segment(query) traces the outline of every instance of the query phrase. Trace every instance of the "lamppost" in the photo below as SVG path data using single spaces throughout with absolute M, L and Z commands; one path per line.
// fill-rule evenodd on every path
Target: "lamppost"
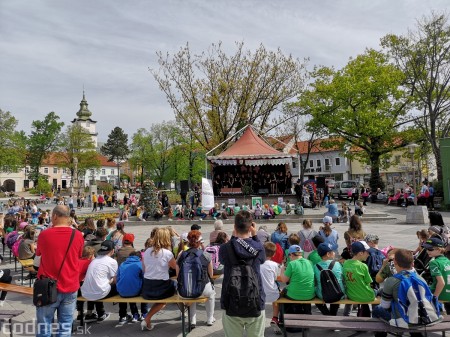
M 417 192 L 416 187 L 415 169 L 414 158 L 415 149 L 419 147 L 419 145 L 414 143 L 411 143 L 407 145 L 408 150 L 411 155 L 411 159 L 413 176 L 413 192 L 415 197 L 414 200 L 414 205 L 416 202 L 416 198 Z
M 74 157 L 73 159 L 74 169 L 73 179 L 72 186 L 72 194 L 74 190 L 78 192 L 78 158 Z

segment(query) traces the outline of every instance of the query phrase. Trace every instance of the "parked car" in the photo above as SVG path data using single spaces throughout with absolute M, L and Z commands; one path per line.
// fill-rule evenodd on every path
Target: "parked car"
M 339 181 L 335 182 L 334 186 L 335 187 L 331 189 L 330 193 L 333 198 L 337 199 L 348 198 L 348 191 L 356 187 L 358 187 L 358 182 L 353 180 L 347 180 L 345 181 Z

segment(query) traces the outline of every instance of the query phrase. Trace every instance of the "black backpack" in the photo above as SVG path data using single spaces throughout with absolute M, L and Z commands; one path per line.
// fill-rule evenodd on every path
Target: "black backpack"
M 320 280 L 322 293 L 322 297 L 325 303 L 332 303 L 340 300 L 344 295 L 344 294 L 341 288 L 335 275 L 332 271 L 336 261 L 332 261 L 327 269 L 323 269 L 319 264 L 315 264 L 320 272 Z
M 182 253 L 179 260 L 179 272 L 177 280 L 177 290 L 180 296 L 186 298 L 197 298 L 201 296 L 208 281 L 207 275 L 202 265 L 201 259 L 203 252 L 197 249 L 190 249 Z
M 256 273 L 252 267 L 253 259 L 239 261 L 233 248 L 229 242 L 226 246 L 226 250 L 231 261 L 231 270 L 228 279 L 228 283 L 227 287 L 223 289 L 222 296 L 225 296 L 224 304 L 227 316 L 250 317 L 259 317 L 261 313 L 261 309 L 259 283 Z

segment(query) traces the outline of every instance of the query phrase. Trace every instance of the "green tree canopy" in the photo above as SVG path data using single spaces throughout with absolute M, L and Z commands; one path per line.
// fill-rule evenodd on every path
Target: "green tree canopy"
M 188 128 L 195 139 L 205 150 L 209 150 L 226 140 L 238 130 L 247 124 L 251 124 L 260 130 L 264 130 L 270 121 L 271 114 L 284 103 L 297 96 L 303 88 L 305 71 L 303 63 L 289 55 L 284 55 L 280 49 L 273 51 L 267 51 L 263 45 L 253 52 L 244 50 L 244 43 L 236 43 L 237 49 L 234 55 L 228 55 L 223 51 L 221 43 L 211 45 L 208 51 L 199 55 L 193 55 L 188 44 L 172 57 L 168 54 L 158 53 L 160 69 L 151 71 L 173 110 L 176 118 L 183 126 Z M 228 144 L 224 143 L 217 151 L 224 149 Z
M 57 121 L 61 118 L 54 113 L 56 112 L 49 112 L 42 121 L 36 120 L 32 122 L 32 131 L 28 141 L 28 162 L 30 166 L 30 179 L 37 181 L 39 176 L 39 170 L 43 161 L 49 153 L 57 150 L 59 146 L 60 132 L 65 123 Z
M 449 137 L 450 129 L 450 27 L 447 15 L 433 13 L 431 16 L 419 20 L 415 31 L 410 30 L 406 36 L 388 35 L 382 39 L 382 44 L 393 59 L 395 63 L 405 74 L 404 84 L 414 98 L 418 111 L 423 112 L 415 120 L 418 127 L 422 132 L 424 138 L 429 142 L 436 161 L 438 180 L 442 182 L 442 166 L 440 152 L 439 139 Z
M 4 172 L 13 172 L 24 166 L 26 150 L 26 137 L 23 131 L 21 132 L 17 131 L 16 129 L 18 122 L 8 111 L 5 112 L 0 109 L 0 161 L 1 165 L 0 170 Z
M 371 164 L 371 173 L 370 184 L 373 189 L 383 185 L 380 176 L 380 158 L 394 149 L 404 146 L 407 142 L 407 134 L 399 135 L 399 127 L 403 122 L 408 110 L 408 97 L 400 86 L 404 81 L 404 73 L 388 62 L 388 58 L 380 52 L 373 50 L 367 50 L 364 54 L 350 60 L 344 68 L 338 71 L 325 67 L 317 68 L 312 75 L 314 80 L 311 84 L 311 89 L 299 100 L 299 105 L 312 116 L 310 126 L 324 126 L 333 140 L 330 146 L 338 146 L 347 157 L 353 156 L 366 163 Z
M 108 161 L 117 163 L 118 173 L 118 182 L 120 185 L 120 164 L 128 159 L 128 156 L 130 152 L 128 145 L 128 135 L 119 127 L 115 127 L 108 136 L 107 142 L 102 146 L 101 150 L 102 154 L 108 157 Z

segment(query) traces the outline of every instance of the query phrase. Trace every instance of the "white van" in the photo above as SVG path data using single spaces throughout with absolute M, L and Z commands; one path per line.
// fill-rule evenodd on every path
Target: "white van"
M 358 182 L 356 181 L 351 180 L 347 180 L 345 181 L 341 181 L 335 182 L 334 188 L 331 189 L 330 192 L 331 197 L 337 199 L 348 198 L 348 191 L 354 188 L 358 188 Z

